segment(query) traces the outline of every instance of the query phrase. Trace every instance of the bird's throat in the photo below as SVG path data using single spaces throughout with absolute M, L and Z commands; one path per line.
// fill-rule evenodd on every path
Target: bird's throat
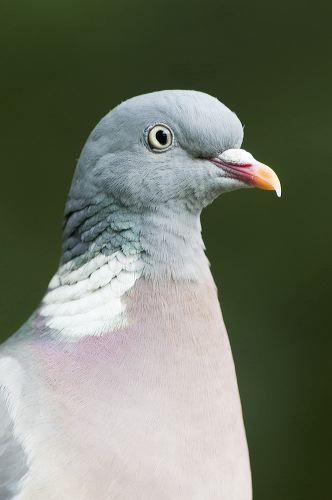
M 205 256 L 201 233 L 200 212 L 189 210 L 183 200 L 170 201 L 166 204 L 147 208 L 135 209 L 118 204 L 109 200 L 103 200 L 95 204 L 90 204 L 85 207 L 77 203 L 68 211 L 64 229 L 63 252 L 61 263 L 71 267 L 79 267 L 86 263 L 99 254 L 108 255 L 120 251 L 125 255 L 140 255 L 144 265 L 142 272 L 146 278 L 158 281 L 169 278 L 176 280 L 198 280 L 208 272 L 208 262 Z
M 152 210 L 133 211 L 112 203 L 103 203 L 72 211 L 67 216 L 64 233 L 63 254 L 60 267 L 51 282 L 39 310 L 39 314 L 47 328 L 67 337 L 74 338 L 90 335 L 101 335 L 127 326 L 129 321 L 127 305 L 130 292 L 136 285 L 137 281 L 141 279 L 154 285 L 170 283 L 203 283 L 211 278 L 201 236 L 199 216 L 179 207 L 165 205 Z

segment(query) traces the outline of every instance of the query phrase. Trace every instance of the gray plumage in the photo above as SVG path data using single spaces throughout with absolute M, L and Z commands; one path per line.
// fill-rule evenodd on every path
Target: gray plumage
M 104 117 L 91 133 L 80 156 L 66 205 L 62 255 L 59 267 L 40 305 L 26 324 L 1 348 L 0 367 L 1 400 L 0 405 L 0 499 L 33 500 L 44 499 L 176 500 L 251 500 L 251 484 L 248 454 L 233 361 L 201 235 L 200 211 L 221 193 L 252 184 L 245 176 L 256 168 L 255 160 L 240 148 L 243 136 L 242 126 L 236 115 L 213 97 L 195 91 L 163 91 L 133 98 L 121 104 Z

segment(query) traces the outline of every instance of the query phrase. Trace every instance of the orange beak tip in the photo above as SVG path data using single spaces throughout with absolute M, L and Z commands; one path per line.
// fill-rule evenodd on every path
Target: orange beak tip
M 257 162 L 257 163 L 253 168 L 253 173 L 254 185 L 259 188 L 269 190 L 274 190 L 279 198 L 281 195 L 281 185 L 278 177 L 274 171 L 269 167 L 261 163 Z

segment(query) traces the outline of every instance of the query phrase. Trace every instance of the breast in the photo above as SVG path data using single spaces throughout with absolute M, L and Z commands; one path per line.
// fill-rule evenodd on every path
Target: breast
M 37 342 L 33 347 L 40 377 L 44 379 L 43 410 L 41 414 L 43 435 L 38 441 L 45 470 L 45 456 L 52 460 L 57 484 L 68 483 L 68 488 L 81 488 L 82 498 L 114 498 L 118 500 L 145 499 L 249 500 L 251 496 L 250 470 L 240 402 L 231 352 L 213 283 L 153 284 L 140 279 L 127 298 L 128 326 L 99 337 L 84 338 L 77 342 L 61 347 L 48 342 Z M 49 483 L 51 477 L 47 473 L 41 483 Z M 41 465 L 36 457 L 36 472 Z

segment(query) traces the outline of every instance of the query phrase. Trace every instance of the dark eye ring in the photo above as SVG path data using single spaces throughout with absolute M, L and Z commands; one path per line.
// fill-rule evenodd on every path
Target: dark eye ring
M 152 127 L 148 132 L 148 143 L 151 149 L 155 151 L 163 151 L 168 149 L 172 146 L 173 142 L 173 133 L 169 127 L 163 124 L 157 124 Z

